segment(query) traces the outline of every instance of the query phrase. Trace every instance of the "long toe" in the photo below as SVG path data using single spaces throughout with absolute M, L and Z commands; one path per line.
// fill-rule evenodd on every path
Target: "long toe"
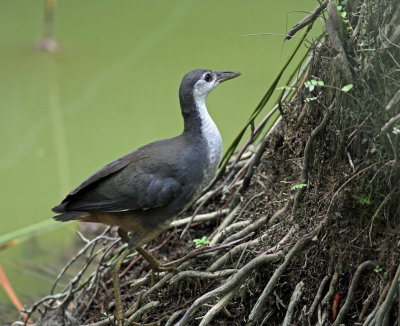
M 177 268 L 173 266 L 170 266 L 167 264 L 163 265 L 160 265 L 156 267 L 156 270 L 157 272 L 172 271 L 177 273 L 181 271 Z

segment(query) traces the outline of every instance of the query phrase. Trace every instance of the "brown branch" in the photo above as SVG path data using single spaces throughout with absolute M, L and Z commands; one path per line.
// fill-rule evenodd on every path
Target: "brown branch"
M 197 256 L 221 250 L 229 247 L 245 240 L 253 236 L 254 234 L 255 233 L 251 233 L 240 239 L 235 240 L 215 247 L 202 247 L 194 250 L 185 256 L 177 260 L 168 263 L 161 266 L 164 267 L 177 266 L 188 260 L 189 260 Z
M 303 28 L 313 22 L 317 19 L 319 14 L 325 9 L 329 1 L 330 0 L 324 0 L 320 5 L 316 7 L 313 11 L 294 26 L 292 28 L 287 34 L 285 38 L 285 40 L 291 39 L 295 33 Z

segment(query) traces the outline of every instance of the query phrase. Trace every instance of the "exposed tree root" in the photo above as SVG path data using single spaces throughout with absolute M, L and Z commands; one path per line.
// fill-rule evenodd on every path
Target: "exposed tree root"
M 182 319 L 175 325 L 180 326 L 184 326 L 189 322 L 190 318 L 194 312 L 200 308 L 200 306 L 213 299 L 220 295 L 224 295 L 229 292 L 234 292 L 236 289 L 242 282 L 252 271 L 260 267 L 265 264 L 274 262 L 275 261 L 282 257 L 283 251 L 278 251 L 277 253 L 271 254 L 262 254 L 252 260 L 244 266 L 229 280 L 226 283 L 212 291 L 205 294 L 196 300 L 186 312 Z
M 341 324 L 345 316 L 349 310 L 350 306 L 353 302 L 355 294 L 358 284 L 360 280 L 361 274 L 365 269 L 369 268 L 370 270 L 377 265 L 377 261 L 367 261 L 359 265 L 354 275 L 354 277 L 349 289 L 346 300 L 344 304 L 340 310 L 333 324 L 335 326 L 337 326 Z
M 282 326 L 290 326 L 293 318 L 295 308 L 301 297 L 302 291 L 304 287 L 304 283 L 302 281 L 297 284 L 290 300 Z

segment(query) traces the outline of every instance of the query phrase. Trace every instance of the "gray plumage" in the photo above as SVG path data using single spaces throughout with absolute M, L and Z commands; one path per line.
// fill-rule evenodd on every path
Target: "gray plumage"
M 156 235 L 169 224 L 172 219 L 195 200 L 202 190 L 213 178 L 217 169 L 222 149 L 222 142 L 217 128 L 209 116 L 205 107 L 205 99 L 208 93 L 221 82 L 239 75 L 233 72 L 218 72 L 198 69 L 188 73 L 183 77 L 179 91 L 179 96 L 182 114 L 184 121 L 184 130 L 182 134 L 176 137 L 157 141 L 144 146 L 104 167 L 87 179 L 69 194 L 59 205 L 51 209 L 60 215 L 53 217 L 60 221 L 79 219 L 83 221 L 97 222 L 120 226 L 126 230 L 135 233 L 139 236 L 138 243 L 148 240 Z

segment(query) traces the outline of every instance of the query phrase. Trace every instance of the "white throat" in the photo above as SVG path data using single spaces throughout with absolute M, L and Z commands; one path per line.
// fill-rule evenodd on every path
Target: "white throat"
M 214 177 L 221 159 L 223 146 L 221 136 L 218 129 L 216 125 L 209 114 L 206 107 L 205 102 L 207 95 L 200 96 L 195 96 L 196 107 L 197 107 L 201 121 L 201 130 L 202 134 L 206 140 L 208 149 L 208 156 L 209 166 L 206 171 L 205 182 L 206 183 L 204 186 L 208 185 Z

